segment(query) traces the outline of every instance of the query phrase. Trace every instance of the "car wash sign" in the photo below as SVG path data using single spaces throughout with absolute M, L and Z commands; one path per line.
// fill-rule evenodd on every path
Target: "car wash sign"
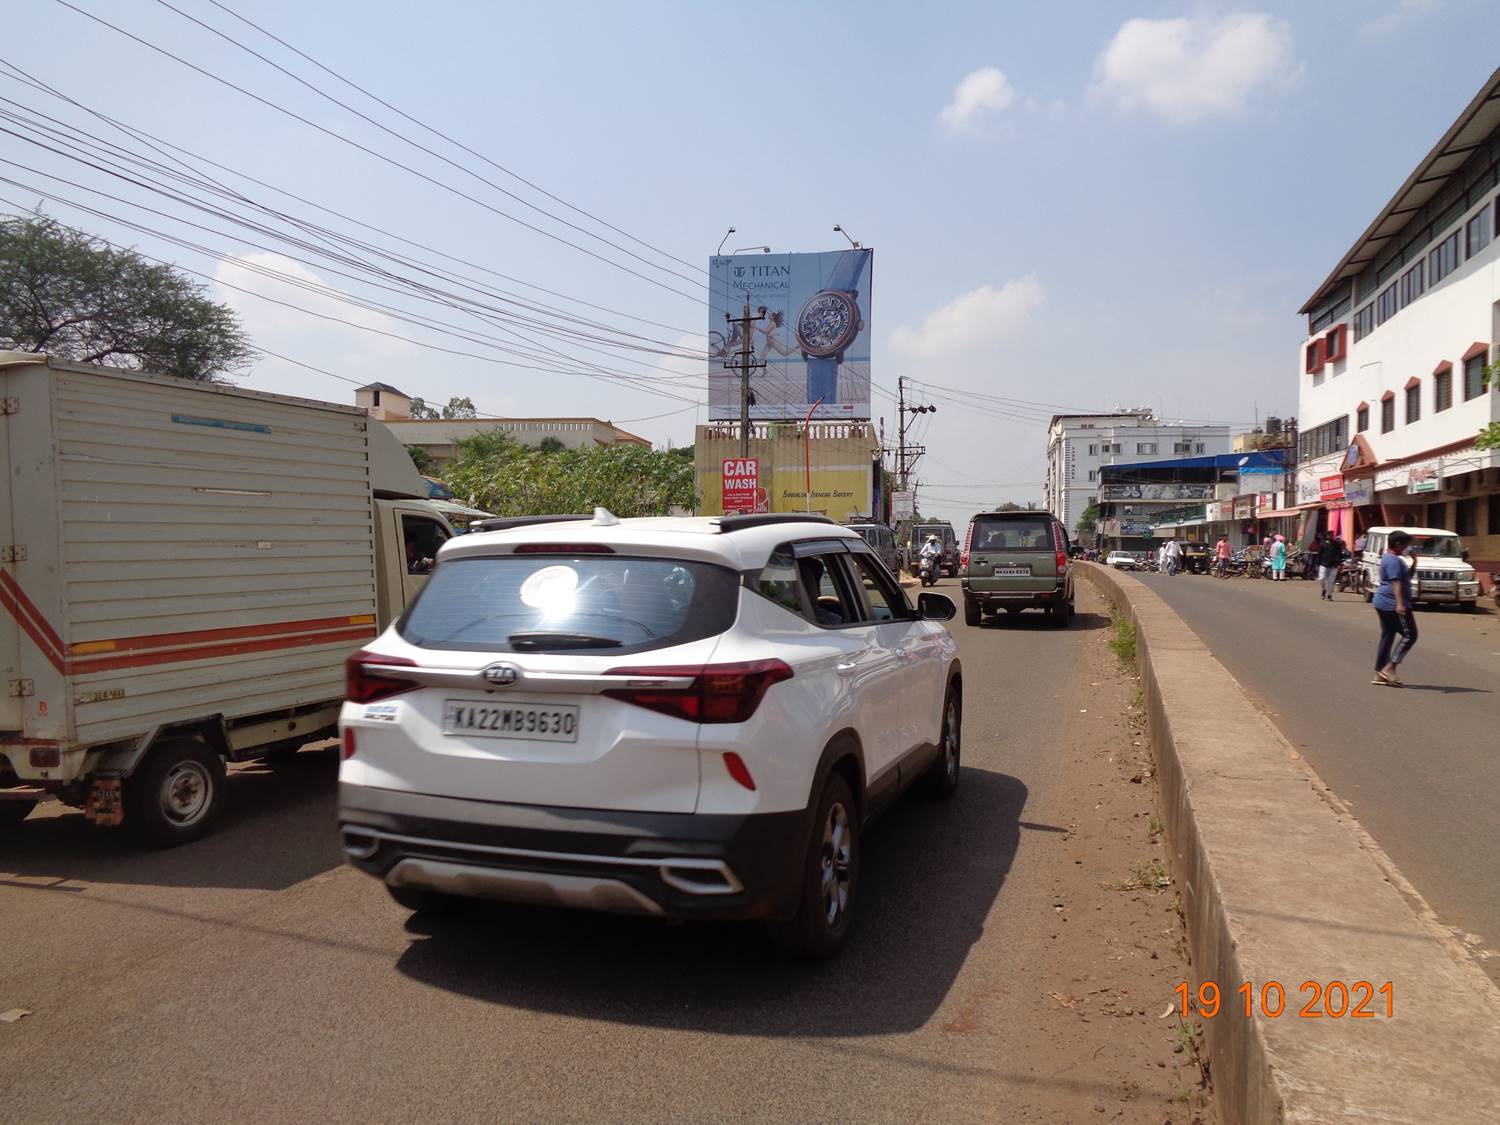
M 724 514 L 742 514 L 766 510 L 760 503 L 760 499 L 764 494 L 760 491 L 759 458 L 725 458 L 722 462 L 722 509 Z

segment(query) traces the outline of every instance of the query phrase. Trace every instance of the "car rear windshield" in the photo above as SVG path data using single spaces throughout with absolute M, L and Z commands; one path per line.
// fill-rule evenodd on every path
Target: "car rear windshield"
M 1017 551 L 1053 551 L 1053 545 L 1050 522 L 1047 518 L 1023 517 L 1010 519 L 976 519 L 971 550 L 978 552 Z
M 524 555 L 460 558 L 440 564 L 397 628 L 403 639 L 418 647 L 501 652 L 584 651 L 619 653 L 638 652 L 691 642 L 724 632 L 734 623 L 738 605 L 738 576 L 731 570 L 699 562 L 614 556 L 577 557 Z

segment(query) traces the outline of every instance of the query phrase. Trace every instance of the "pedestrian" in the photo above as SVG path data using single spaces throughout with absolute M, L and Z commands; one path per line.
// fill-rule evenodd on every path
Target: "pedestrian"
M 1216 565 L 1216 571 L 1219 578 L 1224 579 L 1228 577 L 1228 564 L 1232 552 L 1227 536 L 1221 535 L 1215 547 Z
M 1333 601 L 1336 580 L 1341 566 L 1347 554 L 1344 544 L 1337 536 L 1329 535 L 1322 543 L 1317 553 L 1318 573 L 1321 595 L 1324 600 Z
M 1156 566 L 1158 573 L 1165 573 L 1167 568 L 1167 550 L 1166 543 L 1164 542 L 1157 548 L 1156 557 Z
M 1399 687 L 1404 686 L 1398 674 L 1399 667 L 1418 639 L 1411 592 L 1411 571 L 1402 555 L 1413 539 L 1406 531 L 1394 531 L 1389 536 L 1386 553 L 1382 556 L 1379 566 L 1379 585 L 1372 600 L 1380 621 L 1381 633 L 1377 654 L 1375 675 L 1371 684 Z
M 1271 554 L 1272 580 L 1279 581 L 1285 580 L 1285 576 L 1287 557 L 1286 541 L 1283 537 L 1277 536 L 1271 546 Z
M 1170 539 L 1165 546 L 1167 559 L 1168 573 L 1174 576 L 1179 572 L 1182 556 L 1181 544 L 1175 539 Z

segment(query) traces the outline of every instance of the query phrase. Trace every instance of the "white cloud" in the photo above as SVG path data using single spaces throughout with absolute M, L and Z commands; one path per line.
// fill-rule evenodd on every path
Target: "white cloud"
M 1409 19 L 1426 13 L 1436 8 L 1436 0 L 1399 0 L 1393 8 L 1362 25 L 1359 30 L 1361 35 L 1372 37 L 1388 35 Z
M 1140 18 L 1127 21 L 1100 55 L 1095 67 L 1094 94 L 1115 102 L 1122 110 L 1145 109 L 1177 125 L 1244 113 L 1252 93 L 1288 88 L 1299 76 L 1291 29 L 1285 21 L 1264 13 L 1236 13 L 1219 18 L 1199 17 L 1156 20 Z
M 986 285 L 962 294 L 924 317 L 919 327 L 900 326 L 892 333 L 891 346 L 897 351 L 916 357 L 928 357 L 966 351 L 991 343 L 1016 331 L 1045 300 L 1045 289 L 1033 276 L 1008 281 L 998 289 Z
M 1014 104 L 1017 96 L 1007 77 L 998 68 L 986 67 L 971 72 L 956 87 L 951 101 L 937 115 L 938 124 L 950 134 L 973 131 L 987 115 L 1002 112 Z

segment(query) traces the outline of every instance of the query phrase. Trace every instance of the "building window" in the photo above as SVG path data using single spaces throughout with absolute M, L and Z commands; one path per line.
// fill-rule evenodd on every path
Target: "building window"
M 1088 470 L 1088 480 L 1095 483 L 1098 479 L 1099 471 L 1094 469 Z
M 1465 253 L 1466 259 L 1473 257 L 1489 243 L 1491 235 L 1489 223 L 1490 217 L 1488 211 L 1484 210 L 1475 215 L 1466 225 L 1465 232 Z
M 1466 402 L 1478 397 L 1484 392 L 1484 355 L 1477 355 L 1464 360 L 1464 397 Z
M 1406 388 L 1405 409 L 1405 423 L 1409 425 L 1421 418 L 1421 396 L 1420 385 Z
M 1325 361 L 1330 363 L 1347 358 L 1347 325 L 1339 324 L 1328 331 L 1324 338 Z
M 1419 259 L 1401 278 L 1401 303 L 1403 307 L 1422 295 L 1425 290 L 1425 262 Z
M 1479 502 L 1477 498 L 1460 499 L 1456 503 L 1454 530 L 1461 536 L 1475 536 L 1479 535 L 1478 526 L 1478 520 Z
M 1192 442 L 1176 442 L 1174 445 L 1174 453 L 1179 454 L 1188 454 L 1192 453 Z
M 1358 408 L 1357 415 L 1357 432 L 1360 433 L 1366 432 L 1369 428 L 1369 407 L 1366 405 Z
M 1395 418 L 1394 395 L 1389 393 L 1381 401 L 1381 433 L 1391 433 L 1395 426 Z
M 1452 405 L 1452 374 L 1451 367 L 1445 366 L 1434 374 L 1434 413 L 1448 410 Z
M 1357 342 L 1374 329 L 1374 305 L 1372 301 L 1356 312 L 1354 316 L 1354 338 Z
M 1398 284 L 1393 282 L 1376 298 L 1376 325 L 1382 324 L 1398 311 Z
M 1103 443 L 1102 448 L 1103 454 L 1118 454 L 1122 451 L 1120 443 Z
M 1206 447 L 1204 442 L 1197 442 L 1195 445 L 1195 452 L 1200 455 L 1205 453 Z
M 1311 341 L 1306 345 L 1305 356 L 1305 373 L 1313 373 L 1319 371 L 1325 362 L 1325 340 L 1320 337 Z
M 1440 501 L 1426 505 L 1426 512 L 1425 519 L 1428 527 L 1442 529 L 1447 527 L 1447 501 Z
M 1435 285 L 1454 270 L 1458 266 L 1459 243 L 1459 231 L 1455 230 L 1429 253 L 1427 261 L 1428 285 Z
M 1500 535 L 1500 493 L 1493 493 L 1488 497 L 1487 506 L 1488 510 L 1487 515 L 1488 520 L 1487 533 L 1493 535 Z
M 1088 456 L 1097 456 L 1098 454 L 1099 447 L 1097 443 L 1088 444 Z
M 1157 454 L 1157 443 L 1139 442 L 1136 446 L 1137 455 L 1152 454 Z
M 1348 427 L 1349 419 L 1347 415 L 1342 415 L 1324 424 L 1302 432 L 1299 437 L 1299 460 L 1308 461 L 1344 450 L 1348 444 Z

